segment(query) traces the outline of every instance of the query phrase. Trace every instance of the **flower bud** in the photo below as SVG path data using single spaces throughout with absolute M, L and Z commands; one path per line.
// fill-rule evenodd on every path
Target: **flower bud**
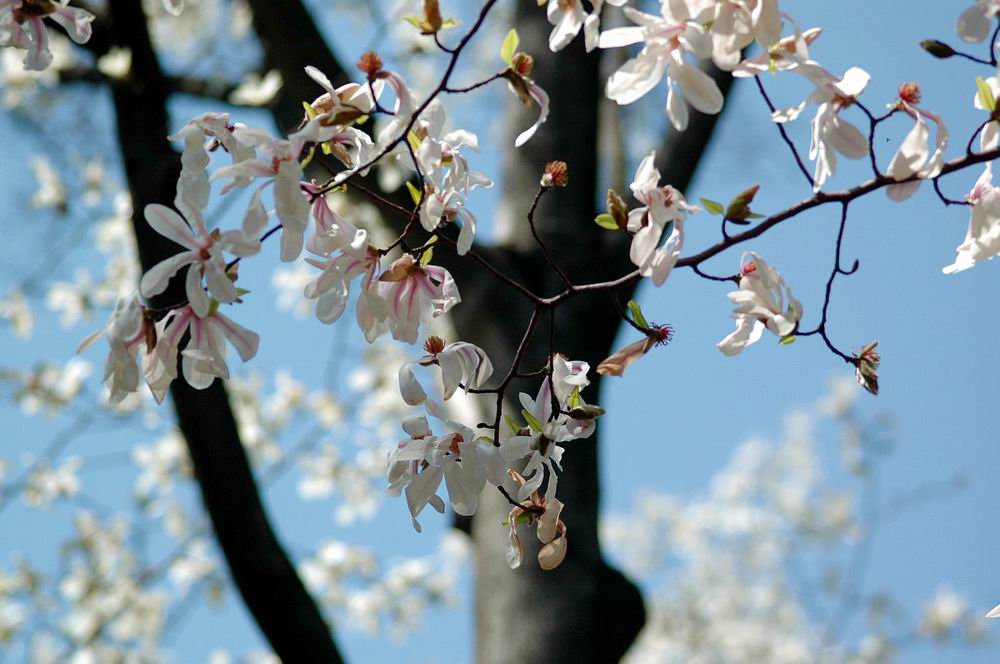
M 947 44 L 937 40 L 924 40 L 920 42 L 920 46 L 931 55 L 936 58 L 943 59 L 949 58 L 956 54 L 955 50 Z
M 534 60 L 532 56 L 523 52 L 518 52 L 514 54 L 511 63 L 512 69 L 521 76 L 528 76 L 533 72 Z
M 380 56 L 374 51 L 367 51 L 360 58 L 356 65 L 358 69 L 367 75 L 370 80 L 376 78 L 383 66 L 383 62 Z
M 541 179 L 541 186 L 545 188 L 558 187 L 565 187 L 568 182 L 568 167 L 565 162 L 556 160 L 546 164 L 543 175 Z
M 761 185 L 754 185 L 739 194 L 731 200 L 726 209 L 725 214 L 725 218 L 731 221 L 740 222 L 744 222 L 753 215 L 750 206 Z
M 921 99 L 921 90 L 919 84 L 915 82 L 907 82 L 900 85 L 898 89 L 899 98 L 904 102 L 908 104 L 914 105 L 919 103 Z
M 879 391 L 878 374 L 878 370 L 880 363 L 880 356 L 875 350 L 878 344 L 878 340 L 862 346 L 861 350 L 853 359 L 856 369 L 856 380 L 861 386 L 873 395 L 878 395 Z

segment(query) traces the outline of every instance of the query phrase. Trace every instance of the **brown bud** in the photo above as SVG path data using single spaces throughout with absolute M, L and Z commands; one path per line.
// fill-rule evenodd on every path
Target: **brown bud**
M 613 190 L 609 189 L 606 196 L 607 206 L 607 211 L 617 225 L 620 230 L 626 230 L 628 219 L 628 209 L 622 198 Z
M 381 70 L 383 66 L 383 62 L 380 56 L 374 51 L 368 51 L 362 55 L 356 65 L 358 69 L 367 75 L 369 79 L 374 79 Z
M 546 164 L 543 176 L 541 180 L 541 185 L 546 188 L 557 187 L 565 187 L 568 182 L 568 167 L 565 162 L 556 160 Z
M 513 70 L 518 74 L 522 76 L 528 76 L 533 72 L 534 60 L 532 56 L 523 52 L 516 52 L 511 61 Z
M 943 59 L 949 58 L 955 55 L 956 51 L 947 44 L 937 40 L 925 40 L 920 42 L 920 46 L 931 55 L 936 58 Z
M 915 82 L 907 82 L 900 85 L 898 89 L 899 98 L 904 102 L 911 105 L 919 103 L 922 95 L 919 84 Z
M 441 28 L 443 24 L 443 20 L 441 14 L 438 0 L 424 0 L 424 26 L 427 32 L 434 33 L 438 32 Z

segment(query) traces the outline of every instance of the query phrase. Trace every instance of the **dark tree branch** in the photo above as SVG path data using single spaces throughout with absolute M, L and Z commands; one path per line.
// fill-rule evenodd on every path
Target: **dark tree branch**
M 286 662 L 321 661 L 342 662 L 328 627 L 312 597 L 308 594 L 271 527 L 239 435 L 223 384 L 217 380 L 208 390 L 193 390 L 182 380 L 175 380 L 170 388 L 180 428 L 185 437 L 206 508 L 235 583 L 257 623 L 277 655 Z M 141 3 L 130 0 L 108 0 L 110 43 L 131 48 L 132 56 L 131 77 L 112 86 L 119 143 L 135 212 L 133 219 L 141 265 L 144 270 L 176 252 L 178 248 L 141 221 L 146 204 L 173 200 L 180 167 L 179 156 L 165 140 L 170 131 L 166 105 L 170 89 L 151 44 Z M 167 303 L 179 295 L 169 289 L 160 299 Z

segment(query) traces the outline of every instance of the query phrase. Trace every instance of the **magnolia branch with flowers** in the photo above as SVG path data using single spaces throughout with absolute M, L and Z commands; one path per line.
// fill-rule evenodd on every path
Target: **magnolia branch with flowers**
M 697 208 L 660 176 L 652 151 L 640 161 L 629 188 L 635 205 L 611 189 L 593 232 L 625 233 L 634 270 L 609 280 L 575 284 L 535 227 L 539 201 L 567 184 L 572 166 L 552 154 L 524 220 L 545 262 L 563 285 L 557 293 L 536 293 L 490 262 L 475 246 L 477 219 L 466 204 L 476 189 L 492 187 L 492 180 L 469 165 L 480 144 L 473 132 L 447 128 L 446 99 L 471 94 L 501 79 L 521 103 L 538 109 L 537 121 L 514 139 L 515 149 L 532 139 L 548 118 L 549 96 L 531 77 L 536 56 L 519 51 L 518 34 L 512 29 L 499 47 L 503 67 L 483 80 L 458 88 L 451 83 L 460 62 L 497 3 L 487 0 L 466 32 L 450 47 L 442 36 L 458 22 L 443 17 L 438 0 L 424 0 L 422 16 L 406 17 L 448 60 L 435 87 L 421 101 L 375 52 L 364 53 L 357 65 L 365 80 L 336 87 L 314 66 L 304 70 L 323 92 L 304 105 L 303 122 L 285 137 L 240 124 L 225 113 L 204 113 L 169 138 L 184 144 L 174 206 L 151 204 L 142 213 L 151 228 L 184 249 L 143 273 L 135 294 L 120 301 L 106 327 L 83 342 L 81 350 L 105 335 L 110 348 L 104 377 L 114 403 L 140 388 L 140 374 L 158 402 L 179 376 L 197 390 L 229 377 L 227 342 L 245 363 L 256 355 L 260 337 L 222 313 L 249 294 L 238 286 L 238 268 L 276 236 L 282 262 L 304 259 L 320 272 L 304 289 L 321 323 L 335 323 L 347 311 L 356 280 L 355 316 L 368 343 L 388 332 L 398 342 L 417 344 L 423 326 L 461 304 L 459 288 L 448 269 L 432 262 L 444 244 L 528 300 L 532 312 L 509 365 L 498 382 L 486 351 L 470 343 L 427 336 L 422 357 L 399 368 L 401 399 L 427 412 L 401 422 L 406 435 L 389 457 L 388 492 L 405 496 L 414 527 L 427 504 L 442 513 L 441 482 L 457 515 L 473 515 L 485 485 L 493 485 L 511 505 L 507 559 L 512 568 L 522 564 L 520 525 L 535 525 L 541 567 L 551 569 L 561 562 L 569 546 L 557 489 L 565 443 L 590 436 L 604 409 L 583 399 L 591 366 L 560 355 L 555 310 L 571 298 L 609 296 L 617 312 L 641 337 L 598 364 L 597 374 L 621 377 L 630 364 L 674 336 L 672 325 L 650 323 L 636 302 L 622 303 L 619 292 L 646 277 L 660 288 L 676 267 L 689 267 L 701 278 L 738 285 L 730 294 L 736 329 L 716 344 L 724 356 L 737 355 L 769 331 L 784 345 L 800 337 L 819 336 L 832 353 L 855 368 L 857 381 L 874 395 L 879 391 L 877 340 L 848 354 L 829 337 L 827 327 L 835 280 L 859 270 L 858 260 L 845 268 L 842 253 L 851 202 L 882 189 L 892 201 L 905 201 L 928 179 L 943 204 L 970 207 L 970 227 L 949 274 L 1000 254 L 1000 191 L 992 185 L 992 161 L 1000 156 L 1000 77 L 976 78 L 975 105 L 988 115 L 971 135 L 965 155 L 946 162 L 949 133 L 941 116 L 921 106 L 920 85 L 906 82 L 881 116 L 860 101 L 871 76 L 857 66 L 838 76 L 823 68 L 809 53 L 823 31 L 801 28 L 774 0 L 662 2 L 659 14 L 644 13 L 620 0 L 607 0 L 633 24 L 601 31 L 602 1 L 541 0 L 553 28 L 548 47 L 558 52 L 583 32 L 586 50 L 638 47 L 607 80 L 606 96 L 621 106 L 637 101 L 667 79 L 666 115 L 676 132 L 687 129 L 690 110 L 717 115 L 725 102 L 717 84 L 696 63 L 707 60 L 737 78 L 753 78 L 782 139 L 812 191 L 809 197 L 767 216 L 751 209 L 761 184 L 738 193 L 726 205 L 705 198 Z M 801 330 L 804 308 L 777 269 L 754 251 L 744 251 L 734 275 L 716 276 L 703 271 L 703 263 L 811 209 L 839 203 L 839 224 L 819 321 L 810 330 Z M 81 44 L 89 39 L 92 15 L 61 0 L 0 0 L 0 44 L 26 49 L 25 69 L 42 70 L 50 63 L 45 18 L 57 23 Z M 400 219 L 398 236 L 384 247 L 330 206 L 327 198 L 351 187 Z M 209 229 L 203 216 L 219 179 L 222 196 L 255 185 L 239 229 Z M 405 170 L 412 208 L 389 200 L 358 182 L 374 168 L 390 164 Z M 491 420 L 471 426 L 454 420 L 442 404 L 459 391 L 495 398 Z M 687 218 L 703 211 L 721 217 L 719 242 L 683 257 Z M 884 171 L 873 148 L 878 128 L 898 114 L 915 122 Z M 776 106 L 762 78 L 800 75 L 814 87 L 805 100 L 789 108 Z M 970 44 L 985 41 L 999 4 L 980 0 L 958 22 L 959 35 Z M 872 178 L 845 190 L 823 190 L 837 170 L 838 156 L 871 163 Z M 985 163 L 983 174 L 963 202 L 944 196 L 940 178 Z M 548 359 L 540 369 L 521 366 L 543 316 L 549 319 Z M 988 58 L 978 58 L 937 41 L 922 42 L 929 54 L 996 66 L 995 31 Z M 784 126 L 816 106 L 805 159 Z M 520 412 L 511 412 L 511 384 L 521 378 L 540 378 L 536 395 L 519 393 Z M 434 366 L 441 370 L 441 402 L 429 396 L 416 374 Z M 304 168 L 314 162 L 330 173 L 325 182 L 305 181 Z M 182 280 L 185 300 L 164 305 L 157 299 Z M 844 117 L 857 107 L 868 125 L 864 132 Z M 232 163 L 211 170 L 213 152 L 227 152 Z M 372 117 L 381 123 L 371 135 L 362 129 Z

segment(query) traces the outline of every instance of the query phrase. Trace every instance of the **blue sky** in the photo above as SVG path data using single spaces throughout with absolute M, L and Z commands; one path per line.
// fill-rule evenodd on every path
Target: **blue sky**
M 943 581 L 967 595 L 975 608 L 988 609 L 1000 601 L 1000 579 L 995 571 L 1000 549 L 993 489 L 1000 462 L 1000 442 L 991 414 L 997 396 L 997 262 L 985 263 L 959 275 L 940 274 L 965 234 L 967 210 L 945 209 L 926 185 L 908 202 L 894 205 L 879 192 L 853 204 L 844 246 L 845 263 L 859 259 L 859 273 L 836 281 L 828 331 L 840 348 L 853 348 L 878 338 L 883 359 L 881 396 L 860 398 L 864 412 L 889 411 L 896 417 L 895 451 L 883 466 L 883 493 L 890 496 L 961 473 L 969 480 L 966 488 L 907 513 L 880 529 L 868 570 L 869 589 L 886 588 L 915 608 Z M 775 437 L 789 408 L 808 405 L 824 394 L 829 377 L 847 368 L 814 337 L 782 348 L 769 336 L 734 359 L 721 356 L 713 345 L 732 329 L 726 284 L 708 283 L 681 269 L 660 289 L 644 285 L 638 295 L 648 317 L 674 325 L 675 341 L 649 355 L 607 389 L 602 471 L 605 510 L 625 511 L 638 490 L 651 489 L 688 497 L 700 495 L 739 443 L 755 433 Z M 923 106 L 943 115 L 954 135 L 948 158 L 958 155 L 982 115 L 971 107 L 975 75 L 991 75 L 989 68 L 958 60 L 936 61 L 917 48 L 918 40 L 934 36 L 958 45 L 953 26 L 965 3 L 846 0 L 838 3 L 785 2 L 803 28 L 820 25 L 826 31 L 811 55 L 834 73 L 859 65 L 873 75 L 863 100 L 875 111 L 894 98 L 897 84 L 916 79 L 924 91 Z M 726 115 L 687 197 L 723 199 L 752 184 L 763 184 L 754 209 L 771 213 L 809 195 L 752 85 L 740 84 L 729 100 Z M 431 553 L 444 519 L 425 518 L 428 533 L 413 534 L 402 504 L 388 502 L 374 522 L 340 533 L 329 517 L 329 505 L 302 505 L 288 481 L 269 491 L 268 500 L 280 530 L 293 549 L 316 538 L 339 537 L 372 546 L 388 557 Z M 782 271 L 804 306 L 806 326 L 816 321 L 833 255 L 838 209 L 829 205 L 791 220 L 744 248 L 756 250 Z M 400 649 L 341 630 L 338 637 L 355 661 L 468 661 L 472 647 L 471 596 L 466 594 L 465 605 L 454 611 L 433 611 L 425 629 Z M 319 323 L 270 314 L 269 304 L 250 301 L 240 320 L 260 332 L 265 343 L 252 367 L 267 370 L 286 368 L 311 385 L 322 381 L 323 367 L 310 355 L 289 353 L 288 338 L 328 348 L 334 334 Z M 261 641 L 232 596 L 222 611 L 201 605 L 182 624 L 172 641 L 179 661 L 199 661 L 218 645 L 238 651 Z M 498 175 L 498 159 L 489 156 L 514 134 L 491 126 L 476 104 L 505 100 L 499 87 L 480 98 L 459 101 L 452 114 L 457 123 L 479 133 L 485 146 L 477 168 Z M 3 338 L 25 367 L 44 357 L 68 358 L 85 329 L 67 333 L 45 324 L 30 343 Z M 3 548 L 24 548 L 41 556 L 47 542 L 20 541 L 37 516 L 9 512 L 0 515 Z M 52 435 L 52 424 L 24 419 L 8 408 L 0 412 L 18 430 L 14 450 L 32 449 Z M 640 117 L 658 121 L 631 143 L 635 158 L 656 146 L 665 94 L 662 86 L 651 93 Z M 135 439 L 120 433 L 85 436 L 73 451 L 82 455 L 123 448 Z M 911 124 L 903 117 L 886 124 L 877 144 L 883 168 Z M 0 116 L 0 135 L 10 147 L 9 165 L 35 149 L 7 118 Z M 704 214 L 688 222 L 689 250 L 715 242 L 718 224 Z M 273 252 L 240 275 L 255 293 L 270 293 L 268 267 L 275 264 Z M 808 88 L 782 79 L 766 81 L 778 106 L 796 104 Z M 842 188 L 868 177 L 867 164 L 842 163 L 828 189 Z M 2 204 L 13 210 L 32 185 L 25 173 L 8 171 L 10 186 Z M 15 235 L 14 214 L 3 225 L 14 241 L 4 253 L 38 250 L 36 233 Z M 980 174 L 974 169 L 944 179 L 944 191 L 959 199 Z M 739 252 L 715 258 L 705 268 L 720 275 L 736 271 Z M 996 646 L 961 653 L 950 661 L 995 662 Z M 487 219 L 500 191 L 497 187 L 472 201 L 480 219 Z M 808 111 L 789 131 L 802 152 L 808 148 Z M 178 124 L 206 107 L 183 100 L 172 109 Z M 937 662 L 941 654 L 928 647 L 911 653 L 906 662 Z M 361 339 L 353 327 L 345 336 L 348 348 L 360 347 Z M 110 471 L 99 476 L 105 485 L 127 476 Z M 263 115 L 240 115 L 248 123 L 266 123 Z M 20 274 L 17 262 L 0 280 Z M 827 435 L 833 459 L 835 441 Z

